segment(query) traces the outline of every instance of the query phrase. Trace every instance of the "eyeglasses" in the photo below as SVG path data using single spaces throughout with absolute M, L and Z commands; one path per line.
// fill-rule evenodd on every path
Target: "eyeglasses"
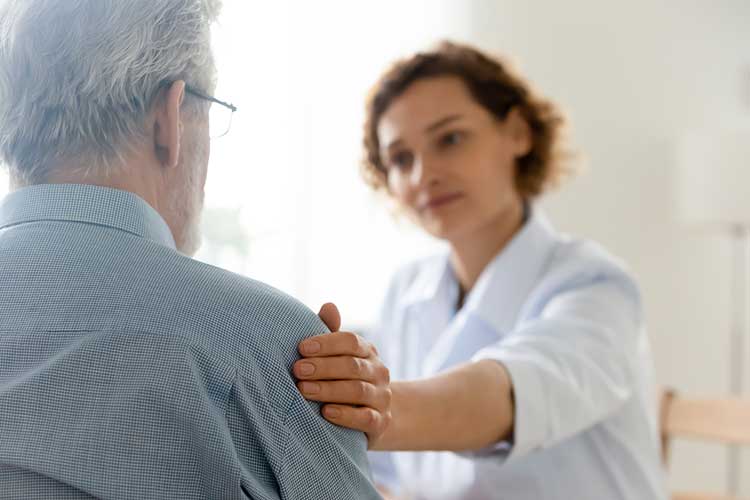
M 211 104 L 209 110 L 209 133 L 211 138 L 217 138 L 222 137 L 227 134 L 231 126 L 233 114 L 237 111 L 237 107 L 232 104 L 222 101 L 212 96 L 208 95 L 193 87 L 186 84 L 185 91 L 190 94 L 201 99 L 209 101 Z

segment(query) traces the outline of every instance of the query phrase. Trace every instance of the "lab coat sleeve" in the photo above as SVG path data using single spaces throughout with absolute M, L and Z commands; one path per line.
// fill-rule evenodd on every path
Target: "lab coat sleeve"
M 515 330 L 495 344 L 481 350 L 474 356 L 474 360 L 491 359 L 502 363 L 509 372 L 513 387 L 515 408 L 514 433 L 508 461 L 524 456 L 536 450 L 551 446 L 602 421 L 622 407 L 633 395 L 639 337 L 642 333 L 640 300 L 636 286 L 625 276 L 604 276 L 586 283 L 565 287 L 551 294 L 533 320 L 519 324 Z

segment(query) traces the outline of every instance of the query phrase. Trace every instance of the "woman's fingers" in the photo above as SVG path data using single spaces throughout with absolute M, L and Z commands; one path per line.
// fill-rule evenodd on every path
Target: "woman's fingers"
M 348 356 L 366 358 L 377 353 L 373 346 L 356 334 L 349 332 L 335 332 L 307 338 L 299 344 L 299 352 L 304 357 Z
M 331 332 L 334 332 L 339 330 L 341 326 L 341 317 L 338 308 L 332 303 L 325 303 L 321 308 L 318 315 L 320 318 L 326 325 Z
M 301 380 L 359 380 L 378 383 L 389 383 L 388 371 L 378 358 L 361 358 L 350 356 L 332 356 L 320 358 L 305 358 L 296 362 L 293 367 L 294 375 Z
M 334 381 L 298 381 L 298 387 L 305 399 L 326 403 L 337 403 L 345 405 L 366 406 L 376 410 L 390 407 L 391 392 L 389 386 L 379 387 L 368 382 L 357 380 L 338 380 Z
M 298 380 L 297 387 L 306 399 L 324 403 L 322 411 L 324 418 L 338 425 L 365 432 L 371 447 L 379 441 L 391 421 L 391 394 L 389 369 L 381 362 L 376 347 L 352 332 L 334 332 L 305 339 L 299 345 L 299 352 L 303 357 L 294 364 L 293 373 Z M 341 318 L 333 305 L 321 309 L 320 316 L 332 329 Z
M 322 410 L 322 415 L 329 421 L 334 424 L 363 432 L 369 436 L 374 435 L 378 436 L 383 432 L 390 422 L 390 412 L 380 412 L 368 407 L 356 407 L 332 404 L 326 404 Z

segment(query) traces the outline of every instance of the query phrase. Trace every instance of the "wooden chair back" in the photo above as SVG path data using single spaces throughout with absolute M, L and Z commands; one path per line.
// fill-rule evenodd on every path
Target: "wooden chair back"
M 750 400 L 731 398 L 710 398 L 703 399 L 682 397 L 671 389 L 662 390 L 660 401 L 660 421 L 663 461 L 668 466 L 671 439 L 678 438 L 712 441 L 732 445 L 750 445 Z M 742 500 L 738 498 L 722 495 L 697 493 L 675 493 L 672 500 Z

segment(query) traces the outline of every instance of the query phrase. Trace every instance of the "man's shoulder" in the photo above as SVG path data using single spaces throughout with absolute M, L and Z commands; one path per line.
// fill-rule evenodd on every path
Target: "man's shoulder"
M 291 365 L 299 358 L 298 343 L 305 338 L 328 331 L 318 316 L 298 300 L 267 284 L 175 253 L 171 254 L 158 252 L 144 258 L 135 272 L 137 276 L 125 285 L 133 288 L 127 295 L 142 297 L 152 293 L 155 308 L 133 322 L 143 324 L 145 329 L 175 338 L 203 357 L 206 364 L 218 364 L 235 368 L 238 376 L 265 387 L 266 395 L 271 401 L 282 402 L 298 397 L 290 371 Z
M 174 292 L 166 297 L 173 307 L 197 319 L 216 331 L 226 329 L 246 335 L 273 336 L 275 341 L 286 340 L 294 344 L 314 331 L 320 334 L 325 327 L 317 315 L 300 301 L 268 284 L 181 255 L 175 262 L 167 278 Z

